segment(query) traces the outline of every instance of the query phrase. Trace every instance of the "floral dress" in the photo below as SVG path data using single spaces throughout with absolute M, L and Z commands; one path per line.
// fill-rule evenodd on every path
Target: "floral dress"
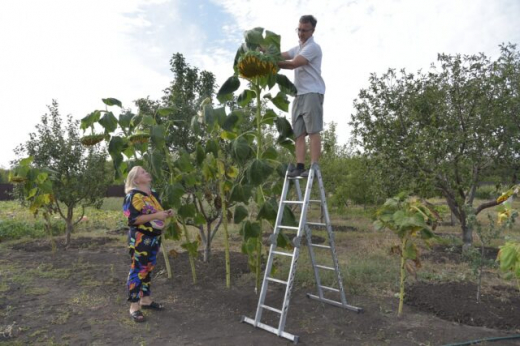
M 141 215 L 152 214 L 163 210 L 157 193 L 154 191 L 149 195 L 142 191 L 134 189 L 126 195 L 123 205 L 123 211 L 128 220 L 129 229 L 128 238 L 129 253 L 131 258 L 131 266 L 127 281 L 128 297 L 128 301 L 133 302 L 138 302 L 141 296 L 149 296 L 151 293 L 150 286 L 151 282 L 151 273 L 156 264 L 158 254 L 160 247 L 160 236 L 164 225 L 163 221 L 155 220 L 138 225 L 135 224 L 137 218 Z

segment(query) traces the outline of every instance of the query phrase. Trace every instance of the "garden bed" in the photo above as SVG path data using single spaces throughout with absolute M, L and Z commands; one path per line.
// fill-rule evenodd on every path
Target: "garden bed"
M 254 291 L 254 279 L 247 265 L 247 256 L 231 252 L 232 286 L 229 290 L 225 286 L 224 252 L 214 250 L 210 263 L 196 262 L 198 283 L 193 285 L 187 254 L 182 253 L 170 258 L 174 279 L 167 279 L 162 254 L 154 271 L 152 285 L 155 299 L 166 304 L 166 310 L 161 312 L 146 312 L 147 323 L 136 324 L 129 319 L 125 282 L 129 267 L 129 256 L 124 242 L 118 238 L 73 238 L 73 245 L 65 251 L 61 248 L 54 256 L 50 252 L 50 245 L 44 240 L 2 247 L 0 295 L 0 340 L 21 344 L 87 344 L 98 345 L 115 344 L 136 345 L 140 344 L 211 345 L 287 345 L 291 343 L 274 335 L 240 322 L 241 315 L 254 317 L 258 296 Z M 448 287 L 421 285 L 409 287 L 408 303 L 401 318 L 396 317 L 398 300 L 394 297 L 377 297 L 361 294 L 352 297 L 347 286 L 347 303 L 364 308 L 364 313 L 358 313 L 319 303 L 306 297 L 306 293 L 315 293 L 315 288 L 295 284 L 285 328 L 287 332 L 299 335 L 301 345 L 393 345 L 444 344 L 452 342 L 507 335 L 516 332 L 519 314 L 502 316 L 503 323 L 480 328 L 476 322 L 485 310 L 474 310 L 475 302 L 456 305 L 446 299 L 452 295 Z M 456 309 L 464 318 L 445 320 L 445 316 L 434 309 L 439 298 L 433 299 L 442 288 L 443 310 Z M 283 288 L 272 284 L 267 299 L 282 299 Z M 516 345 L 515 340 L 501 342 L 501 345 Z M 518 300 L 511 300 L 506 304 L 518 306 Z M 265 314 L 266 321 L 275 321 L 269 314 Z M 492 314 L 499 314 L 505 310 L 495 309 Z M 472 290 L 467 299 L 475 297 Z M 494 300 L 489 300 L 490 304 L 500 304 Z M 513 299 L 516 292 L 508 291 Z M 420 306 L 431 306 L 430 310 Z M 467 290 L 475 289 L 468 285 Z

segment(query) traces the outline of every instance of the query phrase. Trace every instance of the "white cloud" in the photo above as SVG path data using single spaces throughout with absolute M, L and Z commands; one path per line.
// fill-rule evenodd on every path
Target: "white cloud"
M 170 79 L 145 64 L 140 57 L 137 45 L 133 44 L 130 34 L 149 25 L 146 20 L 128 16 L 139 11 L 144 1 L 131 0 L 75 2 L 62 0 L 49 2 L 37 1 L 10 1 L 0 3 L 0 48 L 2 52 L 0 59 L 0 105 L 3 127 L 8 129 L 0 139 L 0 165 L 6 167 L 9 161 L 14 158 L 13 150 L 15 146 L 26 141 L 40 119 L 53 99 L 58 99 L 62 115 L 71 114 L 78 120 L 91 111 L 102 106 L 101 97 L 119 97 L 125 106 L 131 106 L 132 100 L 148 95 L 159 97 Z
M 520 2 L 516 0 L 485 1 L 481 0 L 393 0 L 368 0 L 347 2 L 338 0 L 303 0 L 297 1 L 275 0 L 250 1 L 238 0 L 203 0 L 188 2 L 180 0 L 104 0 L 72 1 L 7 0 L 0 2 L 0 108 L 4 134 L 0 139 L 0 166 L 7 166 L 15 146 L 26 141 L 53 98 L 58 100 L 62 114 L 71 114 L 78 119 L 102 105 L 100 98 L 117 96 L 128 108 L 134 99 L 149 96 L 157 100 L 172 79 L 168 63 L 173 53 L 181 52 L 190 65 L 214 72 L 220 85 L 232 74 L 232 63 L 244 30 L 260 26 L 282 35 L 282 50 L 297 44 L 295 29 L 301 14 L 313 14 L 319 19 L 315 36 L 324 53 L 322 70 L 327 87 L 325 102 L 325 121 L 337 121 L 340 140 L 346 141 L 352 104 L 360 89 L 367 86 L 370 72 L 382 73 L 388 68 L 405 68 L 410 72 L 428 68 L 440 52 L 470 54 L 481 52 L 496 58 L 501 42 L 520 43 L 520 33 L 517 20 L 520 16 Z

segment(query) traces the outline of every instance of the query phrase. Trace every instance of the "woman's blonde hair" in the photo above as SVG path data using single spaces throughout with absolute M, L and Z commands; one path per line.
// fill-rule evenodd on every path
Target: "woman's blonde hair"
M 132 189 L 136 188 L 135 181 L 135 179 L 139 169 L 143 167 L 139 166 L 134 166 L 129 172 L 125 181 L 125 194 L 128 194 Z

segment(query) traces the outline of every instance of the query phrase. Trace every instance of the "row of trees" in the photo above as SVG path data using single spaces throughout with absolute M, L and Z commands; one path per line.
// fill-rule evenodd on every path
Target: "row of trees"
M 373 163 L 372 167 L 382 179 L 386 188 L 411 189 L 423 195 L 433 189 L 443 196 L 453 214 L 460 221 L 463 241 L 468 247 L 472 242 L 472 229 L 467 222 L 468 214 L 478 215 L 482 210 L 498 205 L 495 199 L 474 206 L 476 189 L 482 181 L 490 177 L 501 178 L 499 173 L 504 172 L 511 183 L 516 182 L 520 161 L 519 153 L 520 143 L 520 54 L 512 44 L 502 45 L 500 57 L 494 61 L 483 54 L 467 56 L 442 54 L 438 56 L 438 66 L 432 65 L 428 72 L 419 71 L 415 74 L 390 70 L 381 76 L 371 75 L 369 88 L 362 90 L 354 103 L 355 109 L 351 123 L 355 137 L 365 156 Z

